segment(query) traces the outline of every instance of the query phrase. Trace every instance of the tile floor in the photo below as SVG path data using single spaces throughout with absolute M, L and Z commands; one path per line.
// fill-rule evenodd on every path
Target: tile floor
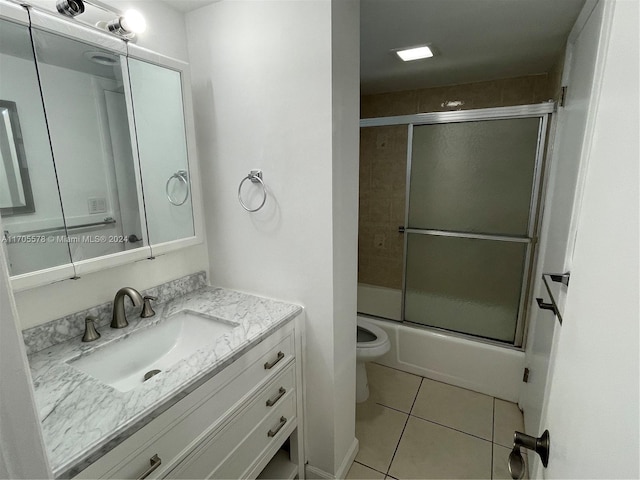
M 514 430 L 523 430 L 523 416 L 516 404 L 369 362 L 367 366 L 370 391 L 369 400 L 356 406 L 356 435 L 360 444 L 359 453 L 346 477 L 350 479 L 510 479 L 507 464 Z

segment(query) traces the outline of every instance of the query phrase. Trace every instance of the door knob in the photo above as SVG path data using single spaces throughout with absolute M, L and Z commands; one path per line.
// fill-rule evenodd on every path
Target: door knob
M 540 456 L 543 466 L 546 468 L 548 464 L 550 444 L 549 432 L 546 429 L 541 436 L 537 438 L 517 431 L 514 434 L 514 446 L 508 458 L 508 466 L 512 479 L 516 480 L 524 478 L 525 468 L 524 460 L 520 451 L 520 447 L 534 451 Z

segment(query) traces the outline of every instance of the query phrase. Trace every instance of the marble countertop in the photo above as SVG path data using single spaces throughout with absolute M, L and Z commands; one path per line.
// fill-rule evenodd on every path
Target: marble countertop
M 68 478 L 74 476 L 116 445 L 134 433 L 209 379 L 275 330 L 298 315 L 303 309 L 299 306 L 220 288 L 206 287 L 161 305 L 154 306 L 157 315 L 147 319 L 129 318 L 129 327 L 119 330 L 102 327 L 100 340 L 90 343 L 82 343 L 79 337 L 43 350 L 29 357 L 37 404 L 45 443 L 55 478 Z M 121 392 L 66 363 L 112 343 L 122 341 L 135 332 L 165 321 L 173 314 L 183 310 L 189 310 L 240 324 L 224 336 L 212 339 L 212 343 L 129 391 Z

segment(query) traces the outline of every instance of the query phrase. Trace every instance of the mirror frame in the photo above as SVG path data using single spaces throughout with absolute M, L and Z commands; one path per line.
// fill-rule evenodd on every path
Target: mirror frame
M 118 55 L 134 58 L 177 71 L 181 74 L 182 90 L 189 175 L 191 183 L 192 209 L 195 235 L 174 241 L 149 246 L 144 217 L 145 202 L 140 202 L 141 218 L 145 224 L 144 233 L 144 246 L 136 249 L 70 263 L 60 266 L 10 277 L 13 291 L 21 291 L 65 280 L 77 278 L 82 275 L 144 260 L 152 260 L 157 256 L 187 247 L 203 243 L 204 236 L 199 169 L 195 144 L 195 133 L 189 67 L 188 63 L 168 57 L 132 44 L 105 32 L 79 24 L 69 19 L 30 7 L 0 3 L 0 17 L 12 21 L 89 44 L 100 48 L 109 50 Z M 140 164 L 134 126 L 131 91 L 129 82 L 125 82 L 125 90 L 138 188 L 141 188 L 140 171 Z M 128 77 L 128 62 L 123 62 L 125 66 L 124 71 Z
M 10 216 L 31 213 L 35 212 L 35 208 L 26 156 L 24 148 L 16 103 L 12 101 L 0 100 L 0 109 L 5 108 L 9 113 L 9 120 L 12 134 L 13 146 L 17 157 L 16 159 L 25 201 L 25 206 L 5 207 L 0 208 L 0 213 L 4 216 Z M 8 139 L 9 133 L 5 131 Z

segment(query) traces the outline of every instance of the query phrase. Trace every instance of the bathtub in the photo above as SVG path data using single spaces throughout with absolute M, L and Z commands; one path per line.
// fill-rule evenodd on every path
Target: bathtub
M 446 383 L 475 391 L 516 403 L 519 399 L 525 361 L 524 351 L 488 344 L 442 333 L 434 330 L 390 320 L 383 320 L 365 315 L 357 315 L 376 324 L 388 334 L 391 344 L 391 350 L 378 360 L 377 363 Z

